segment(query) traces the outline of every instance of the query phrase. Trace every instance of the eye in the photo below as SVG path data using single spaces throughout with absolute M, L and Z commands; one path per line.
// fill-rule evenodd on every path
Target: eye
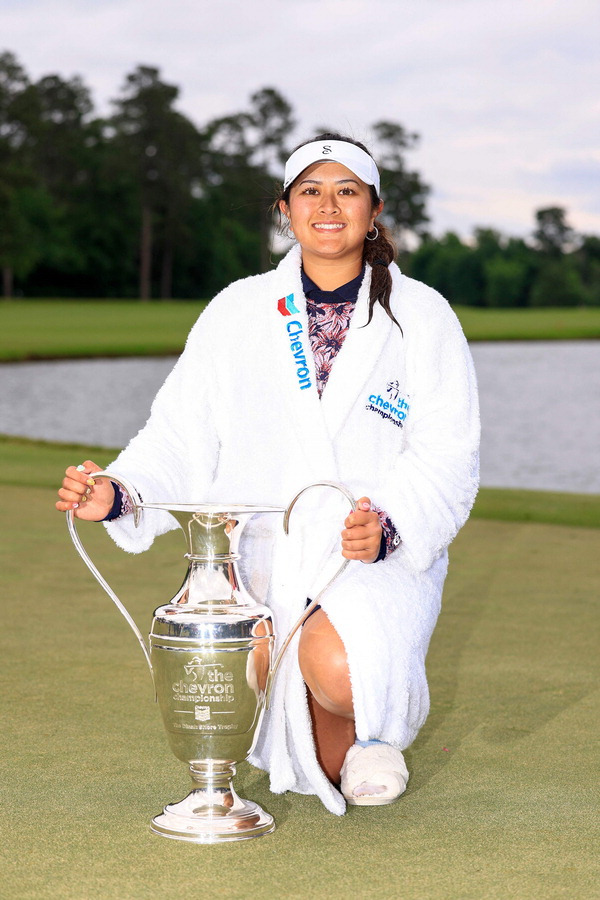
M 355 191 L 350 187 L 346 186 L 341 189 L 340 193 L 346 195 L 351 195 L 355 193 Z
M 318 192 L 316 187 L 312 186 L 308 186 L 301 192 L 304 194 L 317 194 Z

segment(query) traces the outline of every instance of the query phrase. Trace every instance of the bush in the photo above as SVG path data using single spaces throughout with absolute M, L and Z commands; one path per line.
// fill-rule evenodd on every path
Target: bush
M 529 304 L 533 307 L 571 307 L 585 305 L 588 298 L 588 294 L 577 271 L 571 263 L 563 257 L 559 260 L 547 260 L 541 265 L 531 291 Z
M 484 304 L 489 307 L 516 307 L 523 306 L 526 298 L 526 291 L 528 275 L 528 267 L 521 261 L 498 256 L 487 261 L 484 265 L 485 284 L 484 297 Z

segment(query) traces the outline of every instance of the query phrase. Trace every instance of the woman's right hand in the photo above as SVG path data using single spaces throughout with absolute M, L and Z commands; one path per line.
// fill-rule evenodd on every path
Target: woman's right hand
M 114 487 L 108 478 L 94 479 L 93 474 L 103 469 L 92 461 L 88 460 L 79 467 L 71 466 L 67 469 L 61 487 L 58 492 L 60 500 L 56 502 L 56 510 L 63 511 L 73 510 L 75 517 L 85 520 L 94 521 L 102 521 L 113 507 L 115 494 Z

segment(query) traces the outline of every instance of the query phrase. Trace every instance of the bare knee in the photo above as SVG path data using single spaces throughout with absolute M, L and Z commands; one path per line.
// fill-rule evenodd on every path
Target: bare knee
M 315 699 L 323 708 L 336 715 L 351 719 L 354 718 L 349 670 L 346 652 L 341 639 L 323 610 L 318 610 L 307 622 L 304 626 L 299 645 L 299 663 L 304 680 Z

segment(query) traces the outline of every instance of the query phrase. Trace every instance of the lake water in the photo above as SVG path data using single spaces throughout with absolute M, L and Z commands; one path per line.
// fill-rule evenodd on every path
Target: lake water
M 482 485 L 600 494 L 600 342 L 512 342 L 476 343 L 471 346 L 479 381 L 482 421 Z M 0 433 L 40 439 L 118 447 L 124 446 L 145 422 L 156 391 L 172 367 L 174 359 L 115 359 L 8 364 L 0 366 Z

